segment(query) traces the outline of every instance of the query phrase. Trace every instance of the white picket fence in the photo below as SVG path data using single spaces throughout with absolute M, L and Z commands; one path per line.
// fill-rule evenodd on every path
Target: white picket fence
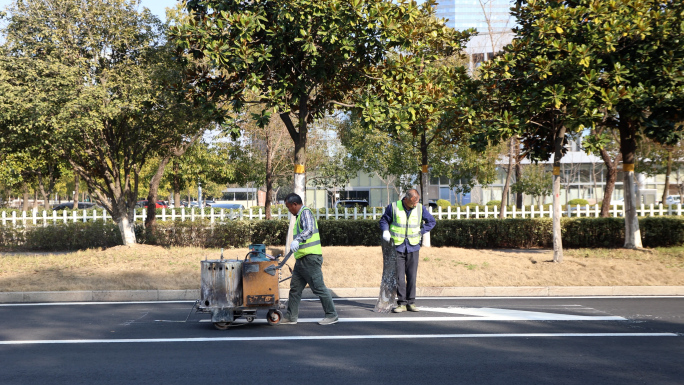
M 39 225 L 46 226 L 50 224 L 73 222 L 105 221 L 112 221 L 105 210 L 78 210 L 69 212 L 63 211 L 59 215 L 57 211 L 53 211 L 49 214 L 45 211 L 12 211 L 10 216 L 5 210 L 0 214 L 0 224 L 16 226 Z M 157 220 L 164 221 L 191 221 L 208 219 L 212 223 L 230 220 L 261 220 L 266 218 L 261 208 L 255 211 L 250 210 L 208 209 L 203 211 L 192 208 L 188 210 L 181 207 L 180 211 L 174 210 L 161 209 L 161 214 L 157 216 Z M 478 207 L 472 210 L 468 206 L 464 211 L 459 207 L 453 212 L 449 206 L 445 211 L 441 207 L 436 210 L 429 209 L 436 219 L 462 219 L 485 218 L 498 218 L 499 214 L 498 207 L 485 207 L 483 211 Z M 378 220 L 385 209 L 376 207 L 369 210 L 365 207 L 361 210 L 349 209 L 342 213 L 332 210 L 325 209 L 316 211 L 317 219 L 369 219 Z M 509 211 L 504 209 L 504 218 L 531 218 L 552 217 L 552 209 L 545 210 L 543 206 L 537 207 L 531 206 L 516 210 L 515 206 Z M 651 216 L 682 215 L 682 205 L 665 206 L 661 204 L 656 207 L 652 204 L 648 206 L 642 205 L 637 210 L 638 216 Z M 599 205 L 590 206 L 568 206 L 562 212 L 562 216 L 571 217 L 600 217 L 600 209 Z M 614 204 L 610 211 L 612 217 L 624 217 L 624 209 Z M 288 219 L 290 214 L 279 209 L 277 213 L 272 213 L 272 219 Z M 146 217 L 146 212 L 144 208 L 141 215 L 136 213 L 135 222 L 142 222 Z

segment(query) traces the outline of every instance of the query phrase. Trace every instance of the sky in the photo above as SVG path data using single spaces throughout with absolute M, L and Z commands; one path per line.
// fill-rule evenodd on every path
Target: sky
M 141 0 L 140 3 L 141 7 L 145 7 L 149 9 L 153 14 L 157 16 L 160 20 L 165 21 L 165 8 L 170 7 L 168 8 L 174 7 L 178 0 Z M 0 10 L 4 10 L 14 0 L 0 0 Z

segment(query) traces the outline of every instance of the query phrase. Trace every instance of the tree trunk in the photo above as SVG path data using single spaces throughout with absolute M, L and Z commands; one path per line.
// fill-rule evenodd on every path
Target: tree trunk
M 27 210 L 28 212 L 28 204 L 29 196 L 28 187 L 26 183 L 27 182 L 22 182 L 21 186 L 23 199 L 22 206 L 22 211 L 26 212 Z
M 269 137 L 267 138 L 266 161 L 266 171 L 265 182 L 266 186 L 265 213 L 265 219 L 268 220 L 272 219 L 271 214 L 271 198 L 273 187 L 272 163 L 271 142 L 271 138 Z
M 636 208 L 635 176 L 634 169 L 636 146 L 636 123 L 625 119 L 619 123 L 621 151 L 623 159 L 624 185 L 625 199 L 624 197 L 625 219 L 625 240 L 624 247 L 632 249 L 643 248 L 642 244 Z
M 127 215 L 124 215 L 116 221 L 122 236 L 123 245 L 128 246 L 132 246 L 136 244 L 136 239 L 134 230 L 132 224 L 130 223 Z
M 667 164 L 664 189 L 661 202 L 664 206 L 666 204 L 666 200 L 669 193 L 670 178 L 672 166 L 672 157 L 671 150 L 667 150 Z
M 32 205 L 32 211 L 37 211 L 38 203 L 38 190 L 34 188 L 34 193 Z
M 557 129 L 555 138 L 554 139 L 554 145 L 555 149 L 553 165 L 553 245 L 554 253 L 553 258 L 554 262 L 562 262 L 563 258 L 563 253 L 561 231 L 561 216 L 560 193 L 561 180 L 560 173 L 560 162 L 563 155 L 563 146 L 566 130 L 564 124 Z
M 521 153 L 520 145 L 516 136 L 515 151 L 515 158 L 516 162 L 515 167 L 515 177 L 516 183 L 520 181 L 522 177 L 522 169 L 520 151 Z M 520 192 L 516 194 L 516 207 L 521 210 L 523 206 L 523 194 L 524 193 Z
M 39 188 L 44 201 L 44 207 L 45 211 L 50 211 L 51 207 L 50 208 L 49 197 L 51 190 L 50 188 L 49 191 L 46 191 L 41 172 L 38 174 Z
M 508 188 L 509 190 L 511 176 L 514 170 L 514 163 L 513 158 L 515 155 L 515 137 L 512 137 L 510 141 L 509 154 L 509 161 L 506 179 L 504 187 L 502 192 L 502 196 L 500 206 L 499 218 L 502 219 L 504 218 L 504 212 L 505 208 L 508 204 Z
M 173 182 L 172 180 L 173 188 L 173 192 L 174 208 L 181 208 L 181 199 L 180 178 L 178 161 L 174 159 L 173 164 Z
M 294 192 L 300 196 L 304 205 L 306 205 L 306 175 L 305 171 L 306 161 L 307 125 L 306 120 L 308 116 L 308 110 L 307 106 L 308 98 L 302 95 L 300 102 L 299 116 L 298 122 L 299 130 L 296 129 L 288 113 L 284 113 L 280 115 L 282 120 L 286 127 L 294 143 Z M 286 250 L 289 250 L 293 235 L 293 231 L 296 217 L 291 216 L 286 241 Z
M 429 208 L 429 194 L 428 190 L 429 186 L 428 149 L 428 145 L 426 139 L 426 135 L 424 131 L 421 136 L 421 161 L 422 165 L 421 174 L 421 187 L 422 203 L 424 206 Z M 423 234 L 422 241 L 422 247 L 431 247 L 430 232 Z
M 80 177 L 78 176 L 80 175 L 75 172 L 74 173 L 74 188 L 73 201 L 73 205 L 72 209 L 75 210 L 78 208 L 79 196 Z
M 156 173 L 153 176 L 150 181 L 150 186 L 148 195 L 147 199 L 148 203 L 147 209 L 147 213 L 145 221 L 145 227 L 151 230 L 153 230 L 156 223 L 156 204 L 159 185 L 166 167 L 170 159 L 170 155 L 164 158 L 163 158 L 157 169 Z
M 601 149 L 600 153 L 606 167 L 606 182 L 604 190 L 604 194 L 600 216 L 606 218 L 610 216 L 610 206 L 612 194 L 614 190 L 617 177 L 617 166 L 622 159 L 622 154 L 618 154 L 615 160 L 611 161 L 609 154 L 605 149 Z

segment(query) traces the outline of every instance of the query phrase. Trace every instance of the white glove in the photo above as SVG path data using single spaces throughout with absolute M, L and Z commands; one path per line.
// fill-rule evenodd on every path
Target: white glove
M 299 242 L 295 240 L 294 239 L 291 243 L 291 245 L 290 249 L 293 253 L 298 251 L 299 247 Z
M 382 236 L 383 240 L 386 240 L 384 241 L 389 242 L 391 240 L 391 236 L 389 231 L 388 230 L 384 230 Z

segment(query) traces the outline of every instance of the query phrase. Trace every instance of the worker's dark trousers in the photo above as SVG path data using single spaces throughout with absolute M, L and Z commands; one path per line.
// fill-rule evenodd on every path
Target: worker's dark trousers
M 299 307 L 303 290 L 308 284 L 314 295 L 318 296 L 325 312 L 325 318 L 335 318 L 337 315 L 333 301 L 330 292 L 324 283 L 321 267 L 323 262 L 323 256 L 311 254 L 296 260 L 291 279 L 287 311 L 285 317 L 290 320 L 295 321 L 298 319 Z
M 397 259 L 396 263 L 397 275 L 397 301 L 399 306 L 415 303 L 416 291 L 416 281 L 419 258 L 419 251 L 413 252 L 397 252 Z

